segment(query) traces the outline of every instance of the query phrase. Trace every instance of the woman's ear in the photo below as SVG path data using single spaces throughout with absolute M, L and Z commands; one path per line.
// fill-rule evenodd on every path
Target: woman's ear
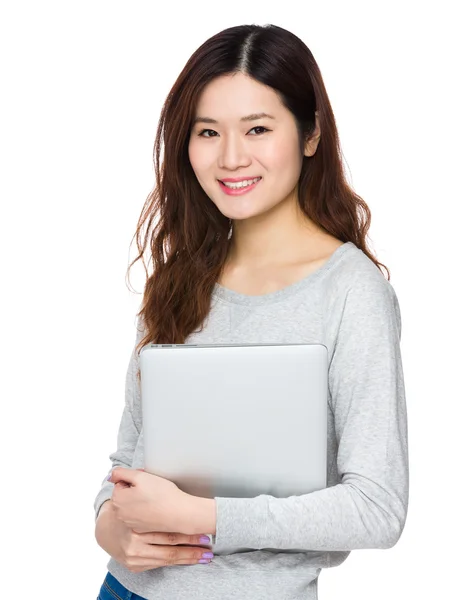
M 309 138 L 304 145 L 304 156 L 313 156 L 315 153 L 320 140 L 321 134 L 319 119 L 319 113 L 317 110 L 315 113 L 315 130 Z

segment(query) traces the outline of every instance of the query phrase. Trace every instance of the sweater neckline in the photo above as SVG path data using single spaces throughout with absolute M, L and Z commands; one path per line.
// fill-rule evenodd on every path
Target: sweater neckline
M 281 301 L 313 283 L 322 275 L 331 269 L 340 259 L 344 254 L 352 248 L 358 249 L 353 242 L 349 241 L 339 246 L 320 267 L 308 275 L 297 281 L 276 291 L 260 295 L 251 295 L 240 293 L 225 287 L 218 283 L 214 283 L 213 296 L 229 303 L 251 306 L 256 306 Z

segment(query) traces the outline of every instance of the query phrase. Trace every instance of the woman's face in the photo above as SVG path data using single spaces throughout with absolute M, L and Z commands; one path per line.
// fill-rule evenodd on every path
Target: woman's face
M 282 104 L 274 90 L 240 73 L 218 77 L 208 84 L 202 93 L 197 106 L 196 119 L 209 119 L 209 122 L 196 122 L 191 131 L 188 152 L 193 170 L 201 186 L 223 215 L 231 219 L 245 219 L 262 214 L 284 201 L 297 200 L 295 193 L 302 166 L 302 158 L 299 145 L 299 138 L 294 117 Z M 262 178 L 255 187 L 243 195 L 228 195 L 218 180 L 243 177 L 247 179 Z M 271 115 L 243 121 L 244 117 L 259 113 Z

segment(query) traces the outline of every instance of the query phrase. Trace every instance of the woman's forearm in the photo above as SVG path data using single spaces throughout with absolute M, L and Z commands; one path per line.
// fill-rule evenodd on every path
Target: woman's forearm
M 96 522 L 102 513 L 107 510 L 112 510 L 112 504 L 110 500 L 107 500 L 102 504 L 97 517 Z

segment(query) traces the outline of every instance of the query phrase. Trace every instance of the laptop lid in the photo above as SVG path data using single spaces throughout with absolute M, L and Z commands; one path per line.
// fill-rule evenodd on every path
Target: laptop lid
M 145 470 L 170 480 L 187 493 L 203 497 L 254 497 L 261 494 L 285 497 L 307 493 L 326 487 L 327 469 L 327 409 L 328 371 L 327 348 L 321 344 L 148 344 L 141 349 L 140 358 Z

